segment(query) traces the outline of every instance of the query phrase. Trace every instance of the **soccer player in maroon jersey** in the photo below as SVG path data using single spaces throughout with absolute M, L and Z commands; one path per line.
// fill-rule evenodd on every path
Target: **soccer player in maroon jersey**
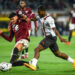
M 73 8 L 70 13 L 70 17 L 69 24 L 69 32 L 70 30 L 69 34 L 68 41 L 66 44 L 69 45 L 71 44 L 72 33 L 75 29 L 75 4 L 73 4 Z
M 13 66 L 19 66 L 23 65 L 26 61 L 17 61 L 17 60 L 19 57 L 20 53 L 22 50 L 27 48 L 29 44 L 29 35 L 28 31 L 27 20 L 28 22 L 27 18 L 24 20 L 20 20 L 16 13 L 12 13 L 9 15 L 10 21 L 9 25 L 10 25 L 9 31 L 10 29 L 9 36 L 7 36 L 2 32 L 4 31 L 0 30 L 0 36 L 2 36 L 2 37 L 10 42 L 14 39 L 12 38 L 15 37 L 15 41 L 16 43 L 14 47 L 10 61 L 10 62 L 12 65 Z
M 19 16 L 31 18 L 29 19 L 33 20 L 31 19 L 35 17 L 35 15 L 32 11 L 31 8 L 27 7 L 26 6 L 26 2 L 24 0 L 20 0 L 19 6 L 20 6 L 17 10 L 16 12 Z M 27 47 L 26 52 L 24 56 L 24 52 L 23 50 L 21 58 L 24 58 L 22 59 L 27 58 L 28 58 L 28 49 Z M 29 36 L 31 32 L 31 22 L 28 22 L 28 26 Z M 37 31 L 37 23 L 38 22 L 34 21 L 35 27 L 35 31 Z

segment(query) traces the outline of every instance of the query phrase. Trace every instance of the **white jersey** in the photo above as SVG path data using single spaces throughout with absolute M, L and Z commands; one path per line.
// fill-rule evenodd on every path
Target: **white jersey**
M 40 23 L 41 22 L 43 26 L 41 27 L 43 27 L 43 31 L 45 36 L 52 35 L 53 37 L 56 36 L 56 35 L 53 29 L 51 28 L 55 28 L 55 26 L 54 19 L 49 15 L 46 16 L 40 19 Z

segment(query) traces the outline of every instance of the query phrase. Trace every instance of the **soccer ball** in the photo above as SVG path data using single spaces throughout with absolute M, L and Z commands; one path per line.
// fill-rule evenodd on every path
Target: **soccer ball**
M 0 70 L 4 72 L 10 70 L 12 67 L 13 66 L 9 63 L 4 62 L 0 64 Z

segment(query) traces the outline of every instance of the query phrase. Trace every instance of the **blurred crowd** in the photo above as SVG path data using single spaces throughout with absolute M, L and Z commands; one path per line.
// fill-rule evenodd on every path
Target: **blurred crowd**
M 38 6 L 41 5 L 45 6 L 46 9 L 55 10 L 57 11 L 59 10 L 61 11 L 62 10 L 68 9 L 69 10 L 68 8 L 72 8 L 73 4 L 75 3 L 75 0 L 25 0 L 28 7 L 32 8 L 34 10 L 37 9 Z M 10 10 L 16 10 L 18 8 L 19 2 L 20 0 L 0 0 L 0 11 L 7 10 L 7 11 L 10 11 Z M 55 19 L 55 24 L 56 24 L 56 26 L 61 35 L 65 35 L 65 34 L 68 34 L 66 32 L 68 32 L 69 31 L 69 25 L 67 21 L 65 21 L 66 22 L 66 24 L 63 23 L 63 22 L 60 22 L 56 20 L 59 18 L 55 14 L 52 14 L 52 16 Z M 5 22 L 3 21 L 3 22 L 0 22 L 0 28 L 8 28 L 8 22 Z M 65 16 L 65 14 L 67 14 L 67 16 L 69 16 L 69 14 L 68 14 L 69 12 L 67 11 L 67 13 L 64 14 L 63 16 Z M 41 29 L 38 29 L 41 30 Z M 33 28 L 35 28 L 33 27 Z M 40 28 L 40 27 L 39 27 Z M 32 32 L 33 33 L 33 32 Z M 39 32 L 38 33 L 39 33 Z
M 67 8 L 67 7 L 71 7 L 74 2 L 75 4 L 75 0 L 25 0 L 27 4 L 27 6 L 31 7 L 32 9 L 36 9 L 37 7 L 38 6 L 42 4 L 43 5 L 47 8 L 50 9 L 58 9 L 58 10 L 62 9 L 63 10 Z M 0 10 L 15 10 L 18 6 L 18 4 L 20 0 L 0 0 Z

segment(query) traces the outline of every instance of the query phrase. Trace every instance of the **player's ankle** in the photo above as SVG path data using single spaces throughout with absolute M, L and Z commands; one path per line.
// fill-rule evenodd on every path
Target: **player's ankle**
M 72 63 L 74 63 L 74 60 L 70 57 L 69 56 L 67 60 Z
M 32 65 L 36 67 L 38 60 L 35 58 L 33 58 L 32 61 Z

